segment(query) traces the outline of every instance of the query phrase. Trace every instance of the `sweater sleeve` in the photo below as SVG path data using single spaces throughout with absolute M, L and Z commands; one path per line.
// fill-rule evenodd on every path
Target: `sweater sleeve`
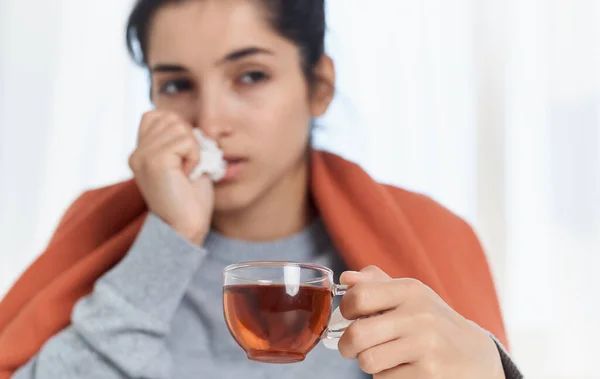
M 71 325 L 48 341 L 36 356 L 14 374 L 12 379 L 53 379 L 57 378 L 72 379 L 120 379 L 131 378 L 168 379 L 171 372 L 171 359 L 165 345 L 165 338 L 168 333 L 170 323 L 192 278 L 206 255 L 206 251 L 183 238 L 155 215 L 150 214 L 132 248 L 121 262 L 96 282 L 93 292 L 78 302 L 73 311 Z

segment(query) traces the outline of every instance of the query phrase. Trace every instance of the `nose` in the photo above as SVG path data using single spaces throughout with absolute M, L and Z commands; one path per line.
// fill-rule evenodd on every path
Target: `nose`
M 226 100 L 222 97 L 226 95 L 218 89 L 214 89 L 210 91 L 206 89 L 199 98 L 197 102 L 196 118 L 196 126 L 199 127 L 206 136 L 217 141 L 231 134 L 232 133 L 231 124 L 228 120 L 227 108 L 224 104 Z

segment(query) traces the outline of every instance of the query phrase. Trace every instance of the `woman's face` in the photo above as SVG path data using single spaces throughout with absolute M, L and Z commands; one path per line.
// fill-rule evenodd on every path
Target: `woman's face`
M 174 111 L 219 143 L 227 159 L 234 161 L 241 159 L 243 163 L 234 165 L 232 178 L 216 185 L 215 211 L 233 211 L 243 208 L 298 176 L 305 166 L 311 119 L 324 114 L 331 100 L 334 77 L 332 62 L 325 57 L 316 69 L 322 83 L 310 91 L 301 67 L 301 60 L 298 48 L 271 28 L 258 2 L 247 0 L 205 0 L 183 2 L 165 6 L 157 12 L 150 27 L 147 57 L 152 80 L 152 100 L 158 110 Z

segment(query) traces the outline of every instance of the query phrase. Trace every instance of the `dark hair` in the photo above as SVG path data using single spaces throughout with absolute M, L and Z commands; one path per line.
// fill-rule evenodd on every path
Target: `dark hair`
M 302 69 L 310 83 L 314 81 L 313 72 L 314 68 L 324 53 L 324 44 L 326 24 L 324 0 L 252 0 L 260 3 L 266 11 L 271 26 L 282 36 L 295 44 L 300 50 Z M 168 4 L 185 2 L 191 0 L 137 0 L 128 20 L 126 38 L 128 50 L 134 61 L 141 66 L 147 67 L 148 36 L 149 26 L 153 17 L 160 8 Z

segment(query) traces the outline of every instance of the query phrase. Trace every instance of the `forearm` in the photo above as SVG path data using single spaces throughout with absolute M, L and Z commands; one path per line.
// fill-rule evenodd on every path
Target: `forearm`
M 178 235 L 154 215 L 150 215 L 136 242 L 122 262 L 98 281 L 92 294 L 78 302 L 72 313 L 72 324 L 45 344 L 36 357 L 14 374 L 13 379 L 97 378 L 110 379 L 135 378 L 163 379 L 170 376 L 170 356 L 164 343 L 171 320 L 192 277 L 205 254 L 204 250 L 191 244 Z

